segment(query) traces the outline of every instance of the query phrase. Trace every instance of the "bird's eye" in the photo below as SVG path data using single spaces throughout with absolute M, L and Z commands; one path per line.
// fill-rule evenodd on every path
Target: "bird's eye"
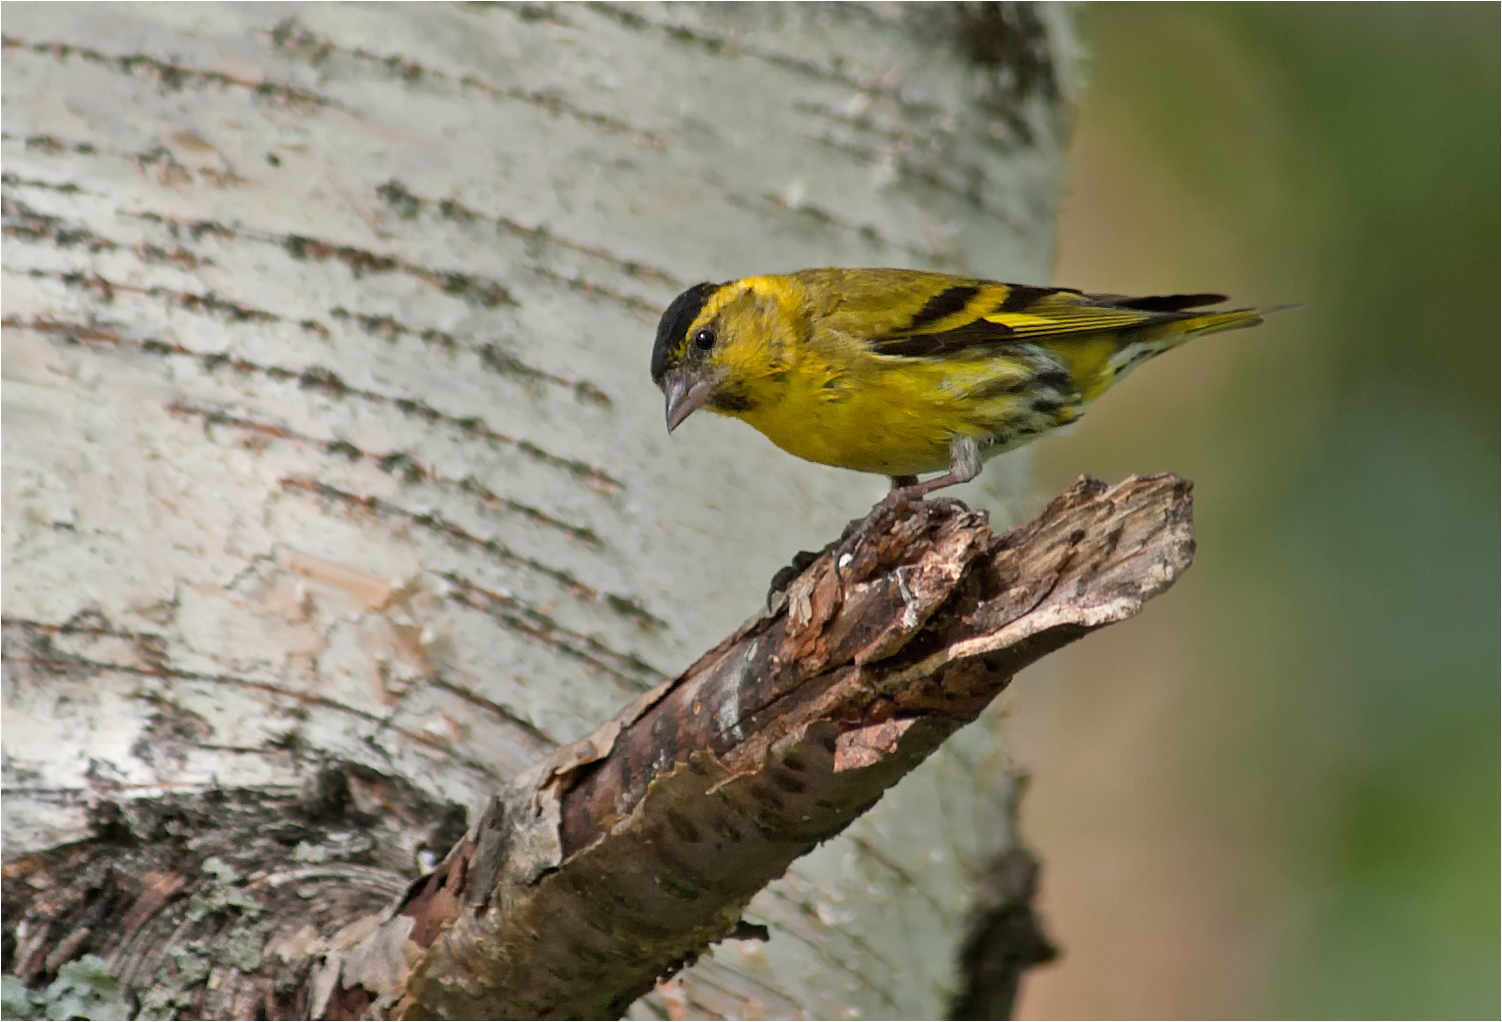
M 714 333 L 710 330 L 706 329 L 702 329 L 694 335 L 693 341 L 696 347 L 703 351 L 707 351 L 714 347 L 716 339 Z

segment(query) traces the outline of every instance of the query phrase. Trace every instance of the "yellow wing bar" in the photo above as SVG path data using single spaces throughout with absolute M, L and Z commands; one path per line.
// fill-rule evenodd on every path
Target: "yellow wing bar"
M 1117 329 L 1144 323 L 1163 316 L 1136 310 L 1085 305 L 1061 305 L 1030 312 L 997 312 L 981 317 L 986 321 L 1006 327 L 1014 336 L 1035 336 Z

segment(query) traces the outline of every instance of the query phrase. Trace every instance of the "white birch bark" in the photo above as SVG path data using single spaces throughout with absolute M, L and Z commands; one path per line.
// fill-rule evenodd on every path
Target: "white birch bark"
M 682 667 L 756 609 L 770 575 L 799 548 L 817 549 L 880 494 L 885 481 L 798 462 L 741 424 L 698 417 L 670 439 L 646 364 L 658 311 L 687 284 L 816 265 L 915 265 L 1040 284 L 1048 279 L 1071 61 L 1069 30 L 1054 7 L 1029 12 L 1040 80 L 1016 81 L 1006 53 L 985 63 L 994 10 L 882 5 L 268 5 L 5 5 L 4 82 L 4 832 L 6 857 L 89 838 L 100 805 L 222 787 L 296 792 L 329 761 L 356 764 L 473 811 L 509 776 Z M 967 730 L 843 836 L 808 857 L 752 904 L 772 941 L 720 947 L 638 1013 L 933 1017 L 944 1011 L 974 877 L 1006 825 L 1004 760 L 984 725 Z

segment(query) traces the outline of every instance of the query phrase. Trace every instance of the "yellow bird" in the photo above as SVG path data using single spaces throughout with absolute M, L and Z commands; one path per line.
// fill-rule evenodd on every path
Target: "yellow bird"
M 652 380 L 664 391 L 669 433 L 700 407 L 745 420 L 785 451 L 813 462 L 889 476 L 902 497 L 913 498 L 976 477 L 984 460 L 1079 418 L 1086 406 L 1138 364 L 1199 334 L 1256 325 L 1268 309 L 1203 310 L 1226 299 L 1214 293 L 1137 297 L 1086 294 L 1072 289 L 1015 285 L 911 270 L 826 268 L 693 286 L 671 302 L 661 318 L 651 361 Z M 943 472 L 920 484 L 918 475 Z

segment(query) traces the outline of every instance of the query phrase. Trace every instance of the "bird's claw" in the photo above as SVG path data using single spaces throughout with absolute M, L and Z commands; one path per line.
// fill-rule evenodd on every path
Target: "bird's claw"
M 969 510 L 958 498 L 925 496 L 922 491 L 912 492 L 916 487 L 895 487 L 875 503 L 866 515 L 848 522 L 838 540 L 818 552 L 798 551 L 790 564 L 784 566 L 774 575 L 767 593 L 768 610 L 775 608 L 777 598 L 826 551 L 831 553 L 833 575 L 842 592 L 846 583 L 844 571 L 857 560 L 863 538 L 874 529 L 880 530 L 906 515 L 918 504 L 936 505 L 959 511 Z
M 869 532 L 886 528 L 889 524 L 906 515 L 915 504 L 924 502 L 921 493 L 915 497 L 908 487 L 898 487 L 891 490 L 873 505 L 870 511 L 863 517 L 849 522 L 836 545 L 833 555 L 834 574 L 842 589 L 845 583 L 841 571 L 857 558 L 861 541 Z

